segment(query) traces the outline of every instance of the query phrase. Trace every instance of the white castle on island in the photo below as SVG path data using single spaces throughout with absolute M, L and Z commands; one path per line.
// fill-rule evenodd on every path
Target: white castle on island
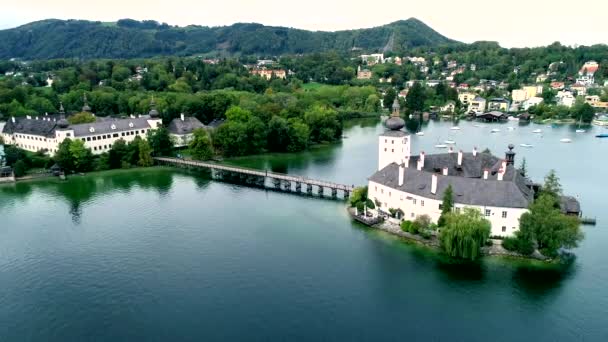
M 503 160 L 488 153 L 480 153 L 475 149 L 470 153 L 450 151 L 447 153 L 426 155 L 423 151 L 416 155 L 411 155 L 411 137 L 402 129 L 406 123 L 399 116 L 399 103 L 395 101 L 392 115 L 385 123 L 387 130 L 379 136 L 379 160 L 378 171 L 368 178 L 368 197 L 377 203 L 375 213 L 387 215 L 391 208 L 401 213 L 399 219 L 412 220 L 421 215 L 428 215 L 435 224 L 442 213 L 442 203 L 445 191 L 451 185 L 453 192 L 454 210 L 458 212 L 465 207 L 478 208 L 492 224 L 491 236 L 512 236 L 519 228 L 519 219 L 534 199 L 534 185 L 514 166 L 515 154 L 511 144 Z

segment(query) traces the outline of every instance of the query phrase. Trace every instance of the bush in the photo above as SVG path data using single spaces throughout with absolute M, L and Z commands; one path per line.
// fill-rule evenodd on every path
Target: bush
M 410 227 L 410 233 L 414 234 L 418 234 L 422 229 L 422 228 L 419 222 L 417 221 L 413 221 Z
M 430 239 L 432 236 L 432 230 L 428 229 L 424 229 L 420 231 L 420 235 L 425 239 Z
M 431 218 L 427 215 L 420 215 L 415 218 L 414 223 L 416 223 L 419 229 L 420 230 L 424 230 L 428 229 L 431 225 Z
M 534 247 L 532 241 L 517 237 L 507 237 L 503 239 L 502 244 L 503 248 L 507 250 L 519 253 L 525 255 L 531 255 L 534 251 Z
M 403 221 L 400 226 L 403 232 L 409 232 L 411 227 L 412 223 L 411 221 Z
M 369 199 L 366 200 L 366 204 L 368 208 L 369 209 L 375 209 L 376 207 L 373 201 Z

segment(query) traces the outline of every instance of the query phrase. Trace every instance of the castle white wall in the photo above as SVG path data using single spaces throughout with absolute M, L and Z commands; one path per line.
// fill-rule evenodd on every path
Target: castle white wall
M 379 163 L 378 170 L 382 169 L 393 162 L 399 164 L 404 163 L 405 159 L 410 157 L 410 136 L 398 137 L 393 137 L 384 135 L 380 135 L 379 140 Z
M 404 212 L 403 220 L 415 220 L 416 216 L 428 215 L 434 223 L 437 223 L 441 214 L 440 206 L 442 201 L 401 191 L 370 181 L 368 182 L 368 197 L 373 201 L 378 201 L 382 204 L 377 208 L 388 214 L 389 208 L 400 209 Z M 491 224 L 491 236 L 500 236 L 504 237 L 511 236 L 519 229 L 519 219 L 523 213 L 527 212 L 527 209 L 521 208 L 511 208 L 471 205 L 458 203 L 456 197 L 455 200 L 454 210 L 459 211 L 466 207 L 475 208 L 481 211 Z

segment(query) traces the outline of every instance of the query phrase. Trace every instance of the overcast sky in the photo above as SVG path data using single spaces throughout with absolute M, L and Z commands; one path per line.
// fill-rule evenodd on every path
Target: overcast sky
M 247 0 L 136 0 L 5 0 L 0 15 L 0 29 L 14 27 L 33 21 L 50 18 L 113 21 L 123 18 L 150 19 L 182 26 L 193 24 L 209 26 L 228 25 L 237 22 L 258 22 L 266 25 L 285 26 L 313 30 L 325 30 L 330 31 L 378 26 L 398 20 L 416 17 L 447 37 L 468 43 L 480 40 L 498 41 L 504 47 L 517 47 L 547 45 L 557 40 L 568 45 L 589 45 L 597 43 L 608 44 L 608 0 L 587 0 L 576 2 L 560 0 L 399 0 L 369 1 L 323 0 L 267 0 L 261 1 Z

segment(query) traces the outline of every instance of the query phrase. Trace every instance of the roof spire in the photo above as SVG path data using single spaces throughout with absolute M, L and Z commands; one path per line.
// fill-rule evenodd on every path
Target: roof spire
M 63 115 L 64 113 L 65 115 L 65 110 L 62 102 L 61 100 L 60 103 L 59 113 Z
M 87 98 L 86 93 L 84 93 L 83 98 L 83 102 L 84 104 L 82 108 L 82 112 L 91 112 L 91 108 L 88 104 L 88 102 Z
M 150 109 L 149 113 L 150 117 L 158 117 L 159 115 L 159 113 L 157 109 L 156 108 L 156 104 L 154 99 L 154 95 L 152 95 L 152 98 L 150 104 Z

